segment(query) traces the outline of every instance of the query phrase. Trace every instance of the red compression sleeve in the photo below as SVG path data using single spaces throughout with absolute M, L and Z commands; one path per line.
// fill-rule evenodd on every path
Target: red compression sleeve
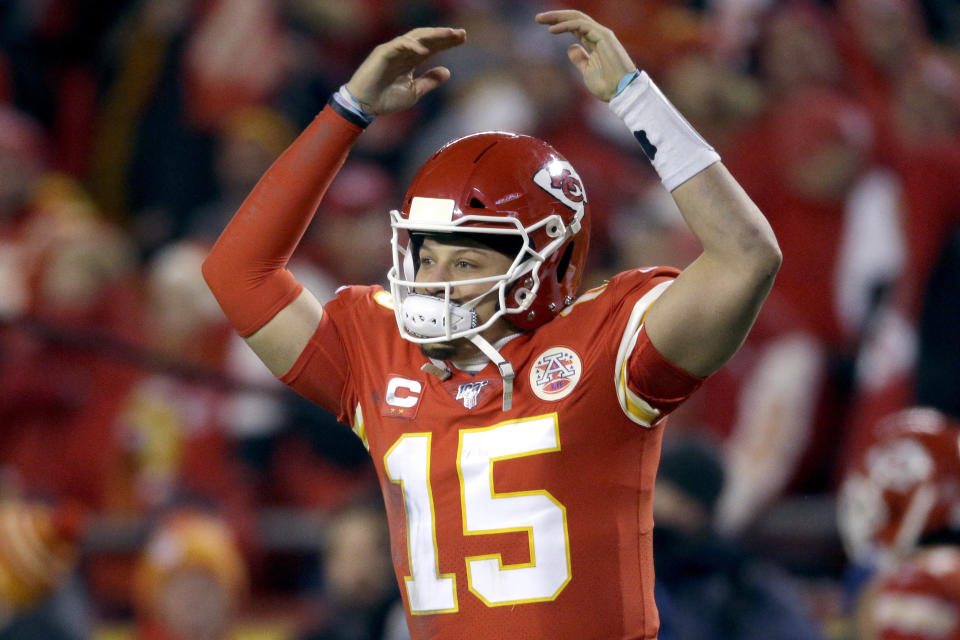
M 327 188 L 343 164 L 352 145 L 363 129 L 347 121 L 328 105 L 262 177 L 221 235 L 203 264 L 204 278 L 232 325 L 241 336 L 246 337 L 258 330 L 299 295 L 302 288 L 286 268 L 286 264 L 309 224 Z

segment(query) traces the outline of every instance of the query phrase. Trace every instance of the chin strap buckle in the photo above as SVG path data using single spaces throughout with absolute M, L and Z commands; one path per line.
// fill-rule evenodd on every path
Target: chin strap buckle
M 451 373 L 444 362 L 431 358 L 429 362 L 422 365 L 421 370 L 438 378 L 441 382 L 445 381 L 451 377 Z
M 496 363 L 503 379 L 503 411 L 506 412 L 512 408 L 513 384 L 515 375 L 511 363 L 503 361 Z

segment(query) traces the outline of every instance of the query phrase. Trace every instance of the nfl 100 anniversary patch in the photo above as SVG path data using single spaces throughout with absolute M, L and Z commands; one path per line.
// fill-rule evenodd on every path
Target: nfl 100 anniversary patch
M 459 382 L 448 382 L 443 385 L 444 389 L 458 402 L 466 409 L 470 410 L 482 403 L 491 393 L 501 388 L 502 382 L 499 378 L 482 378 L 463 383 Z

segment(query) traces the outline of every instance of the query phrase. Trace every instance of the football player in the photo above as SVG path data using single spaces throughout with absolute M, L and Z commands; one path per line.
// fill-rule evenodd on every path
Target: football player
M 921 549 L 888 571 L 882 572 L 867 586 L 858 610 L 856 637 L 862 640 L 960 640 L 960 547 L 952 544 Z
M 856 637 L 865 640 L 960 640 L 960 424 L 931 408 L 912 407 L 886 416 L 872 430 L 870 443 L 856 459 L 841 487 L 839 522 L 852 561 L 869 575 L 857 597 L 855 622 Z
M 590 91 L 624 121 L 703 245 L 702 254 L 682 272 L 666 267 L 634 268 L 577 297 L 590 233 L 589 194 L 572 165 L 543 140 L 498 131 L 470 135 L 447 144 L 423 165 L 391 219 L 395 263 L 389 273 L 390 292 L 376 286 L 348 286 L 323 307 L 283 268 L 354 142 L 374 117 L 408 108 L 451 76 L 444 66 L 415 72 L 432 54 L 464 43 L 463 29 L 419 28 L 378 46 L 255 187 L 206 260 L 204 275 L 234 326 L 274 373 L 302 394 L 339 415 L 367 445 L 379 475 L 390 524 L 393 561 L 413 638 L 656 638 L 658 622 L 653 596 L 652 495 L 665 417 L 739 348 L 771 286 L 782 257 L 770 226 L 713 151 L 633 62 L 612 32 L 579 11 L 559 10 L 535 16 L 552 33 L 576 36 L 567 53 Z
M 838 500 L 838 525 L 850 562 L 846 585 L 850 601 L 858 612 L 857 620 L 862 638 L 960 638 L 960 590 L 947 585 L 959 575 L 960 533 L 960 424 L 933 408 L 912 407 L 889 414 L 872 427 L 868 444 L 856 455 L 841 484 Z M 953 624 L 944 622 L 951 617 L 941 613 L 953 609 Z

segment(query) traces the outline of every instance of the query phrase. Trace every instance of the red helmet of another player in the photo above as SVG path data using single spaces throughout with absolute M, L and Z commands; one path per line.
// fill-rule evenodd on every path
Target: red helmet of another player
M 932 409 L 912 408 L 894 413 L 879 421 L 874 428 L 871 443 L 854 463 L 842 483 L 838 504 L 838 524 L 847 553 L 853 560 L 865 564 L 882 563 L 912 550 L 923 535 L 949 528 L 960 528 L 960 425 Z
M 860 626 L 858 637 L 864 640 L 960 640 L 960 548 L 949 546 L 938 546 L 922 550 L 875 578 L 862 601 L 857 619 Z
M 572 301 L 581 281 L 589 240 L 588 200 L 581 179 L 569 162 L 547 143 L 532 137 L 502 132 L 486 132 L 467 136 L 449 143 L 427 160 L 414 178 L 399 211 L 390 212 L 393 231 L 394 263 L 389 276 L 402 335 L 416 342 L 433 342 L 477 335 L 504 314 L 516 326 L 525 330 L 535 329 L 553 318 Z M 411 240 L 421 234 L 459 234 L 502 251 L 514 258 L 511 268 L 500 277 L 483 279 L 492 286 L 483 296 L 461 306 L 470 308 L 486 295 L 498 296 L 498 312 L 480 326 L 469 323 L 448 322 L 431 336 L 405 325 L 401 306 L 414 287 L 416 252 Z M 479 281 L 434 283 L 446 287 L 445 319 L 451 318 L 450 287 Z

